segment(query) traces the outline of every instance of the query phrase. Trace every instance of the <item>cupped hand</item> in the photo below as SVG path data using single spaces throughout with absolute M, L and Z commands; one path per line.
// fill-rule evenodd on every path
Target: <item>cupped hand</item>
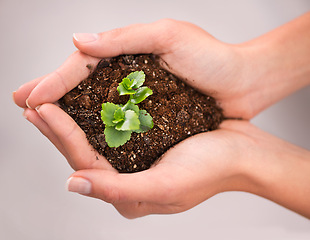
M 216 194 L 225 191 L 246 191 L 264 197 L 280 204 L 309 218 L 310 217 L 309 198 L 310 194 L 309 190 L 310 152 L 286 142 L 260 130 L 247 121 L 235 120 L 227 120 L 223 122 L 218 130 L 199 134 L 185 140 L 173 147 L 165 153 L 160 161 L 156 163 L 149 169 L 141 172 L 128 174 L 120 174 L 113 168 L 104 157 L 99 155 L 88 143 L 84 133 L 78 126 L 71 117 L 54 104 L 44 104 L 35 110 L 25 109 L 24 116 L 32 123 L 57 147 L 67 159 L 69 163 L 76 171 L 68 180 L 68 190 L 99 199 L 113 204 L 122 215 L 128 218 L 134 218 L 152 214 L 165 214 L 186 211 Z
M 69 178 L 68 185 L 69 190 L 100 199 L 113 204 L 122 215 L 129 218 L 133 218 L 156 213 L 177 213 L 189 209 L 220 192 L 230 190 L 243 190 L 244 180 L 242 161 L 247 158 L 247 149 L 254 141 L 247 135 L 251 131 L 257 130 L 247 122 L 237 121 L 223 122 L 219 130 L 195 135 L 175 146 L 165 153 L 160 161 L 148 170 L 131 174 L 121 174 L 111 167 L 107 160 L 94 151 L 87 141 L 84 133 L 70 117 L 54 104 L 44 104 L 35 110 L 25 109 L 24 116 L 31 122 L 45 135 L 49 138 L 68 160 L 71 166 L 77 171 Z
M 39 105 L 48 102 L 52 103 L 56 101 L 89 75 L 91 71 L 101 58 L 117 56 L 123 54 L 153 53 L 161 57 L 162 66 L 178 76 L 193 87 L 204 93 L 211 95 L 217 99 L 218 103 L 224 110 L 224 114 L 229 117 L 249 119 L 256 114 L 257 110 L 249 99 L 253 91 L 249 78 L 245 81 L 243 77 L 245 60 L 238 47 L 221 42 L 200 28 L 190 23 L 166 19 L 154 23 L 133 25 L 98 34 L 74 34 L 74 42 L 79 50 L 69 57 L 63 65 L 52 73 L 34 80 L 24 85 L 14 93 L 15 102 L 22 107 L 29 107 L 33 109 Z

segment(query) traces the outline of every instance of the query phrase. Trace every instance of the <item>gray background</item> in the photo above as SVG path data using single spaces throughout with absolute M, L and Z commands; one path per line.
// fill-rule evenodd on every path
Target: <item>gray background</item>
M 112 206 L 101 201 L 66 192 L 64 185 L 67 178 L 72 172 L 65 160 L 56 150 L 30 123 L 23 119 L 21 110 L 14 105 L 11 99 L 11 92 L 27 81 L 52 71 L 62 63 L 75 49 L 71 41 L 73 32 L 100 32 L 133 23 L 145 23 L 168 17 L 192 22 L 200 26 L 219 39 L 231 43 L 239 43 L 261 35 L 310 10 L 310 1 L 305 0 L 249 1 L 219 1 L 201 0 L 181 1 L 175 0 L 139 1 L 97 0 L 77 1 L 70 0 L 41 1 L 30 0 L 24 1 L 0 0 L 0 52 L 1 88 L 0 101 L 2 105 L 0 131 L 1 140 L 0 151 L 0 239 L 6 240 L 17 239 L 29 240 L 74 239 L 133 239 L 137 240 L 172 239 L 310 239 L 310 221 L 265 199 L 246 193 L 233 192 L 220 194 L 184 213 L 173 215 L 148 216 L 140 219 L 128 220 L 120 216 Z M 310 88 L 308 87 L 290 96 L 263 112 L 251 122 L 267 131 L 302 147 L 310 149 L 309 130 L 310 114 L 309 108 L 310 98 Z

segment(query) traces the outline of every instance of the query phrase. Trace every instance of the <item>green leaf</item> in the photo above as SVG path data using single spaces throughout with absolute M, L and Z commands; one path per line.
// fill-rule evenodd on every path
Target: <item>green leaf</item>
M 153 94 L 153 91 L 147 87 L 142 87 L 138 89 L 137 89 L 136 93 L 133 95 L 131 95 L 130 101 L 135 104 L 137 104 L 141 102 L 147 98 L 149 96 Z
M 127 78 L 134 81 L 132 87 L 134 89 L 136 89 L 142 86 L 145 80 L 145 75 L 143 71 L 136 71 L 131 73 L 125 78 Z
M 120 95 L 131 95 L 136 93 L 137 92 L 133 89 L 129 88 L 128 89 L 125 83 L 121 82 L 117 88 L 118 91 Z
M 114 113 L 114 120 L 111 122 L 116 123 L 118 123 L 124 120 L 124 115 L 125 117 L 124 110 L 123 112 L 122 108 L 117 109 Z
M 114 114 L 116 110 L 121 109 L 118 105 L 112 103 L 106 102 L 108 103 L 103 103 L 102 106 L 101 117 L 103 122 L 108 126 L 115 126 L 114 119 Z
M 133 110 L 128 110 L 124 112 L 126 113 L 125 114 L 124 121 L 118 123 L 115 128 L 116 130 L 125 131 L 132 130 L 136 130 L 140 128 L 140 124 L 139 117 Z
M 140 129 L 134 131 L 137 133 L 142 133 L 147 131 L 153 128 L 154 124 L 152 119 L 153 119 L 149 113 L 145 110 L 140 110 L 139 117 L 140 125 Z
M 117 130 L 113 127 L 106 126 L 104 131 L 105 137 L 105 139 L 109 147 L 118 147 L 124 144 L 130 139 L 132 131 L 119 131 Z
M 124 112 L 128 110 L 133 110 L 139 117 L 139 107 L 131 102 L 132 101 L 128 101 L 122 109 Z
M 134 80 L 127 77 L 123 79 L 122 82 L 123 83 L 125 88 L 129 90 L 132 89 L 132 88 L 134 84 Z

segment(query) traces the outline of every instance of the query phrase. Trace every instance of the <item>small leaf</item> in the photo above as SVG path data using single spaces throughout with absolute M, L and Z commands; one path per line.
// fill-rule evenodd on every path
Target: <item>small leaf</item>
M 136 93 L 137 92 L 133 89 L 128 89 L 126 85 L 122 82 L 121 82 L 117 88 L 118 91 L 120 95 L 131 95 Z
M 140 110 L 139 117 L 140 125 L 140 129 L 133 131 L 137 133 L 142 133 L 147 131 L 153 128 L 154 124 L 151 115 L 145 110 Z
M 124 115 L 125 117 L 124 111 L 120 108 L 118 109 L 114 112 L 114 120 L 111 122 L 115 123 L 118 123 L 124 120 Z
M 118 123 L 115 128 L 116 130 L 125 131 L 132 130 L 136 130 L 140 128 L 140 124 L 139 117 L 135 112 L 131 110 L 126 110 L 125 113 L 124 121 Z
M 113 122 L 114 118 L 114 114 L 117 109 L 121 109 L 120 108 L 119 106 L 112 103 L 106 102 L 108 103 L 103 103 L 102 106 L 101 117 L 103 122 L 108 126 L 115 126 L 115 123 Z
M 124 86 L 127 90 L 131 90 L 132 89 L 134 84 L 134 80 L 127 77 L 123 79 L 122 82 Z
M 124 144 L 130 139 L 132 131 L 121 131 L 117 130 L 113 127 L 106 126 L 104 131 L 105 137 L 105 139 L 109 147 L 118 147 Z
M 122 109 L 124 112 L 128 110 L 133 110 L 139 117 L 139 107 L 131 102 L 129 100 Z
M 129 80 L 134 80 L 132 87 L 134 89 L 136 89 L 142 86 L 145 80 L 145 75 L 143 71 L 136 71 L 131 73 L 125 78 L 131 79 Z
M 147 98 L 149 96 L 153 94 L 153 91 L 147 87 L 142 87 L 138 89 L 137 89 L 136 93 L 133 95 L 131 95 L 130 101 L 135 104 L 137 104 L 141 102 Z

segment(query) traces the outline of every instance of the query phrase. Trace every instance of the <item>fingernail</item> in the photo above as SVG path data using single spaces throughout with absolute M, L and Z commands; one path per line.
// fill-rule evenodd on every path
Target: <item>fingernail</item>
M 23 113 L 23 117 L 28 120 L 28 118 L 26 114 L 27 109 L 25 109 Z
M 81 177 L 70 177 L 67 181 L 66 186 L 68 191 L 73 192 L 75 192 L 81 194 L 89 194 L 91 191 L 91 182 Z
M 26 106 L 30 109 L 34 109 L 29 105 L 28 100 L 27 98 L 25 102 L 26 104 Z
M 74 33 L 73 36 L 74 39 L 79 42 L 86 43 L 96 41 L 98 38 L 98 34 L 90 33 Z
M 41 106 L 42 105 L 38 105 L 35 109 L 38 113 L 39 111 L 39 110 Z

